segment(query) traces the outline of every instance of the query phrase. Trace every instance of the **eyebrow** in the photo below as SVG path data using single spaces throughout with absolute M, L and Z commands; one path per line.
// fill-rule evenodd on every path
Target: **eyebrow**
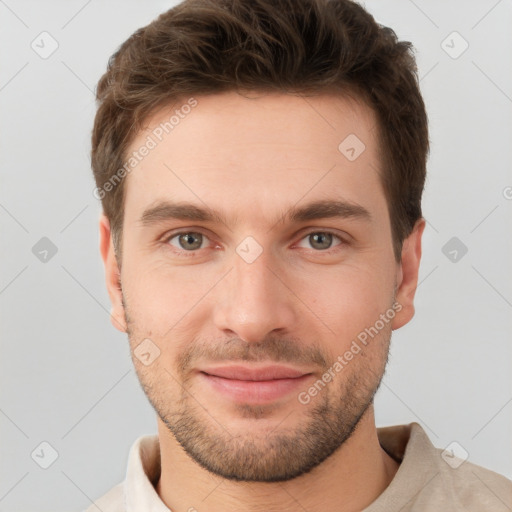
M 326 218 L 352 218 L 370 221 L 372 217 L 369 211 L 361 205 L 341 200 L 319 200 L 300 207 L 293 207 L 287 210 L 285 214 L 280 216 L 278 223 L 288 221 L 292 223 L 297 223 Z M 146 209 L 140 218 L 139 223 L 143 226 L 148 226 L 168 220 L 181 220 L 228 224 L 225 218 L 221 213 L 206 207 L 199 206 L 192 203 L 164 201 L 160 201 L 155 205 Z

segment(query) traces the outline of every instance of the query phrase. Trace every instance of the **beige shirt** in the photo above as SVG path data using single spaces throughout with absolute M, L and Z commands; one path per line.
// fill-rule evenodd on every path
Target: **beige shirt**
M 396 460 L 402 462 L 391 483 L 379 497 L 362 512 L 446 512 L 451 511 L 478 512 L 510 512 L 512 508 L 512 481 L 499 474 L 466 461 L 452 457 L 452 451 L 445 452 L 433 446 L 423 428 L 417 423 L 377 429 L 379 441 L 383 449 Z M 89 507 L 85 512 L 170 512 L 154 489 L 160 474 L 160 455 L 158 435 L 147 435 L 137 439 L 130 449 L 126 479 Z

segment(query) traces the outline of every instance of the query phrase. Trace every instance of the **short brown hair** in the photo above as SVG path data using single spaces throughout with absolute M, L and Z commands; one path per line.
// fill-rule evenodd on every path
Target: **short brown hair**
M 110 221 L 114 244 L 120 255 L 124 208 L 124 179 L 112 182 L 124 164 L 127 149 L 150 115 L 157 109 L 194 94 L 213 94 L 228 91 L 272 91 L 284 93 L 318 94 L 335 91 L 341 95 L 354 92 L 376 113 L 383 169 L 381 177 L 389 209 L 395 255 L 399 262 L 403 242 L 421 216 L 421 196 L 423 191 L 429 147 L 427 114 L 419 88 L 416 65 L 411 43 L 398 40 L 394 30 L 380 25 L 358 4 L 349 0 L 185 0 L 133 34 L 110 58 L 107 70 L 98 83 L 97 92 L 98 107 L 92 135 L 92 167 L 105 214 Z M 109 181 L 114 186 L 104 187 Z

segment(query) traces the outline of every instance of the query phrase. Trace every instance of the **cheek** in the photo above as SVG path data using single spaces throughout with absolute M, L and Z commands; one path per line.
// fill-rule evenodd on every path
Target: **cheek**
M 206 265 L 200 265 L 173 267 L 159 263 L 153 264 L 130 262 L 131 269 L 127 266 L 123 286 L 132 330 L 137 339 L 149 338 L 154 340 L 161 349 L 161 359 L 167 367 L 173 367 L 177 354 L 182 353 L 191 340 L 199 336 L 200 331 L 212 323 L 211 301 L 215 291 L 215 284 L 225 272 Z
M 332 272 L 318 273 L 303 282 L 303 296 L 308 298 L 307 303 L 311 304 L 311 308 L 335 334 L 336 339 L 341 343 L 349 342 L 366 328 L 374 324 L 377 319 L 389 308 L 392 302 L 393 284 L 390 274 L 379 267 L 373 268 L 359 268 L 346 266 L 333 269 Z
M 126 272 L 123 276 L 123 288 L 129 297 L 132 308 L 136 310 L 138 315 L 150 316 L 153 323 L 163 319 L 170 323 L 176 317 L 181 316 L 195 304 L 211 287 L 210 281 L 215 277 L 201 265 L 185 266 L 171 266 L 158 262 L 153 263 L 132 261 L 130 267 L 126 267 Z

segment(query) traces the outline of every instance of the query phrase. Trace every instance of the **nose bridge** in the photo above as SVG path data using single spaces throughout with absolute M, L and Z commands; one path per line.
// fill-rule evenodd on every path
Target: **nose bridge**
M 233 276 L 235 293 L 232 297 L 240 303 L 247 302 L 252 303 L 253 307 L 258 305 L 264 306 L 273 289 L 278 295 L 283 295 L 276 288 L 276 278 L 274 274 L 271 270 L 271 258 L 266 254 L 262 254 L 254 261 L 249 263 L 241 258 L 235 258 Z
M 216 306 L 215 321 L 219 329 L 232 331 L 236 336 L 247 341 L 260 341 L 271 332 L 277 330 L 288 330 L 296 321 L 291 293 L 275 275 L 277 266 L 270 251 L 257 249 L 248 241 L 246 246 L 242 241 L 233 257 L 233 269 L 229 276 Z

